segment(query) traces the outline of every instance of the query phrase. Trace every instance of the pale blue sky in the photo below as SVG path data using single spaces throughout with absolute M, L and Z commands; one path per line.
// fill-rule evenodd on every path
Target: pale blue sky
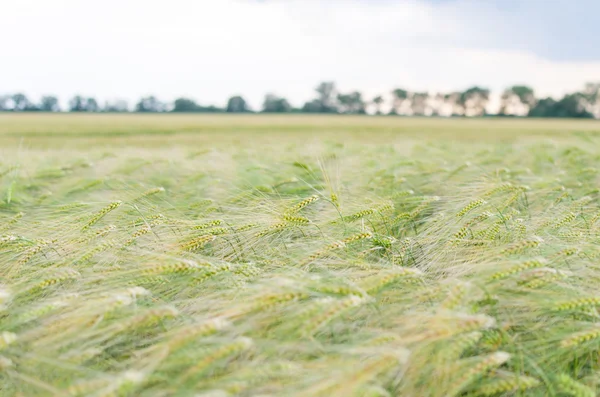
M 441 10 L 448 8 L 454 8 L 463 12 L 465 20 L 471 22 L 476 29 L 492 28 L 496 34 L 487 42 L 476 40 L 468 44 L 506 49 L 526 50 L 547 58 L 560 61 L 575 60 L 600 60 L 600 46 L 597 41 L 600 36 L 600 1 L 596 0 L 421 0 L 437 6 Z M 395 0 L 379 0 L 389 4 Z
M 581 88 L 586 81 L 600 81 L 600 46 L 593 43 L 600 34 L 600 23 L 594 23 L 600 13 L 600 0 L 290 0 L 105 0 L 101 2 L 74 0 L 21 0 L 3 3 L 0 9 L 0 35 L 3 39 L 0 51 L 0 93 L 22 91 L 34 98 L 47 94 L 57 94 L 64 102 L 74 94 L 94 95 L 100 99 L 124 98 L 132 102 L 143 95 L 154 94 L 165 100 L 188 95 L 203 104 L 223 104 L 231 94 L 243 94 L 255 108 L 259 106 L 265 93 L 273 92 L 287 97 L 297 106 L 313 96 L 313 89 L 320 80 L 335 80 L 342 91 L 362 90 L 368 98 L 401 87 L 411 90 L 444 91 L 464 89 L 473 84 L 486 86 L 498 92 L 512 83 L 530 83 L 541 95 L 558 95 Z

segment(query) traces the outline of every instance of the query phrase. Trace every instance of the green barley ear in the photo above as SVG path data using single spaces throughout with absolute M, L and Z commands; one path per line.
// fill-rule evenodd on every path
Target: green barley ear
M 155 187 L 157 188 L 152 188 L 145 191 L 140 195 L 133 200 L 134 201 L 138 201 L 155 195 L 166 191 L 163 187 Z
M 179 348 L 197 339 L 212 335 L 231 326 L 231 325 L 227 320 L 220 318 L 215 318 L 203 322 L 183 327 L 172 332 L 168 337 L 168 339 L 163 342 L 171 350 Z
M 359 285 L 366 293 L 371 294 L 375 293 L 389 286 L 394 283 L 401 281 L 409 282 L 413 282 L 419 279 L 423 274 L 420 270 L 411 268 L 401 268 L 387 274 L 384 274 L 373 276 L 361 281 Z
M 317 195 L 313 195 L 303 200 L 299 203 L 285 210 L 284 214 L 290 215 L 294 214 L 298 212 L 309 205 L 319 200 L 319 198 Z
M 556 379 L 557 386 L 560 391 L 570 396 L 575 397 L 592 397 L 596 396 L 596 392 L 589 387 L 575 380 L 566 374 L 559 374 Z
M 252 338 L 240 337 L 232 342 L 224 344 L 207 352 L 202 354 L 203 358 L 190 368 L 183 376 L 184 379 L 200 374 L 215 362 L 226 357 L 239 354 L 251 348 L 253 344 Z
M 196 251 L 201 248 L 206 244 L 216 239 L 216 236 L 212 235 L 204 235 L 190 240 L 182 244 L 181 247 L 183 250 L 190 251 Z
M 14 225 L 25 215 L 23 212 L 19 212 L 10 219 L 3 225 L 0 226 L 0 231 L 5 231 L 9 229 Z
M 198 225 L 192 226 L 191 229 L 194 230 L 202 230 L 213 227 L 218 226 L 219 226 L 224 222 L 221 220 L 215 220 L 208 222 Z
M 83 226 L 82 231 L 84 231 L 88 229 L 109 213 L 119 207 L 122 203 L 122 201 L 115 201 L 102 209 L 98 212 Z
M 309 219 L 303 217 L 290 215 L 289 214 L 283 216 L 283 220 L 289 223 L 296 225 L 307 225 L 311 222 L 310 221 Z
M 600 297 L 590 297 L 586 298 L 582 298 L 568 301 L 558 304 L 553 307 L 555 311 L 568 311 L 590 307 L 600 306 Z
M 456 217 L 460 218 L 464 216 L 469 212 L 476 208 L 486 204 L 486 201 L 482 199 L 475 199 L 469 203 L 459 211 L 456 215 Z
M 490 282 L 504 279 L 516 274 L 532 269 L 539 268 L 546 266 L 547 262 L 544 258 L 539 258 L 537 259 L 529 260 L 516 265 L 509 268 L 505 270 L 494 273 L 488 280 Z
M 501 253 L 507 255 L 521 253 L 529 249 L 535 248 L 540 246 L 543 241 L 539 236 L 535 238 L 521 241 L 511 245 L 502 251 Z
M 439 353 L 436 357 L 438 359 L 444 363 L 452 362 L 457 360 L 468 350 L 476 345 L 482 336 L 481 332 L 476 331 L 474 332 L 467 333 L 454 337 L 448 345 L 443 347 Z
M 531 389 L 538 387 L 541 383 L 538 379 L 528 376 L 515 374 L 511 374 L 510 376 L 504 374 L 502 379 L 496 379 L 488 382 L 480 386 L 476 389 L 476 393 L 482 396 L 490 396 L 501 395 L 511 393 L 525 392 Z
M 574 220 L 577 216 L 574 212 L 570 212 L 558 221 L 552 224 L 551 228 L 556 230 L 566 225 Z
M 470 368 L 467 369 L 456 379 L 452 383 L 447 389 L 446 396 L 451 397 L 460 395 L 471 383 L 485 375 L 489 371 L 507 362 L 510 358 L 510 354 L 505 352 L 496 352 L 487 356 L 479 357 L 477 362 Z
M 567 337 L 560 341 L 560 346 L 563 348 L 571 348 L 593 340 L 596 340 L 600 338 L 600 326 L 596 325 L 594 328 L 584 331 L 578 332 Z
M 341 313 L 354 307 L 356 307 L 366 302 L 366 299 L 355 295 L 352 295 L 348 297 L 336 300 L 333 299 L 323 300 L 323 310 L 309 320 L 303 327 L 303 333 L 307 336 L 311 336 L 317 332 L 321 328 Z

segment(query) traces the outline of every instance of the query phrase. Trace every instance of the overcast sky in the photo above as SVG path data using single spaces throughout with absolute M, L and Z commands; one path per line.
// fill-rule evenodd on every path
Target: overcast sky
M 143 95 L 154 94 L 165 100 L 187 95 L 203 104 L 223 104 L 231 94 L 243 94 L 255 108 L 259 106 L 266 91 L 288 97 L 296 106 L 313 96 L 313 89 L 320 80 L 335 80 L 342 91 L 361 90 L 369 97 L 400 87 L 412 90 L 442 91 L 460 89 L 476 84 L 498 91 L 514 83 L 529 83 L 542 95 L 557 95 L 582 87 L 585 81 L 600 81 L 600 22 L 600 0 L 200 0 L 109 0 L 97 1 L 67 0 L 0 0 L 0 93 L 20 91 L 36 98 L 44 94 L 56 94 L 64 101 L 74 94 L 93 95 L 100 99 L 123 98 L 132 102 Z

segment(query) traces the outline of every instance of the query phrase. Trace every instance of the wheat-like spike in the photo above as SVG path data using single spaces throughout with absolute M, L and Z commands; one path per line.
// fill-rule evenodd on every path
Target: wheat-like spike
M 131 201 L 138 201 L 149 197 L 160 193 L 165 191 L 166 190 L 162 187 L 155 187 L 157 188 L 152 188 L 145 191 L 140 195 Z
M 435 196 L 434 197 L 430 197 L 425 200 L 425 201 L 410 212 L 410 219 L 412 219 L 416 218 L 434 202 L 439 201 L 439 197 Z
M 502 251 L 502 254 L 508 255 L 509 254 L 515 254 L 520 253 L 528 249 L 539 247 L 543 240 L 539 237 L 535 239 L 526 240 L 513 244 Z
M 464 207 L 456 214 L 456 217 L 461 218 L 474 209 L 486 204 L 486 201 L 480 198 L 479 198 L 470 202 Z
M 373 237 L 372 233 L 367 232 L 351 236 L 338 242 L 333 243 L 316 252 L 309 257 L 305 263 L 311 262 L 325 255 L 331 251 L 336 249 L 340 249 L 345 247 L 349 244 L 360 240 L 369 239 Z
M 365 298 L 354 295 L 337 300 L 326 300 L 323 306 L 325 310 L 313 317 L 304 325 L 302 330 L 304 335 L 310 336 L 312 335 L 329 322 L 344 311 L 360 305 L 366 301 Z
M 470 332 L 489 329 L 494 326 L 495 322 L 494 318 L 484 315 L 462 315 L 457 316 L 447 323 L 441 323 L 445 325 L 441 328 L 440 325 L 436 324 L 431 328 L 413 337 L 416 341 L 445 339 L 457 335 Z
M 210 265 L 202 266 L 196 262 L 189 260 L 172 263 L 168 263 L 156 265 L 147 268 L 143 270 L 143 274 L 147 275 L 168 274 L 186 274 L 203 271 L 208 268 L 210 268 Z
M 319 196 L 315 195 L 313 195 L 303 200 L 297 204 L 287 209 L 284 213 L 290 215 L 291 215 L 298 212 L 306 207 L 311 204 L 319 200 Z
M 223 265 L 209 267 L 202 270 L 202 274 L 193 277 L 193 281 L 197 284 L 202 283 L 216 275 L 226 272 L 231 271 L 231 267 L 228 263 Z
M 496 352 L 486 356 L 480 357 L 478 362 L 474 366 L 467 370 L 447 388 L 446 396 L 451 397 L 458 395 L 475 380 L 481 377 L 491 369 L 498 367 L 506 362 L 510 359 L 510 354 L 505 352 Z
M 237 227 L 236 228 L 236 232 L 241 233 L 257 227 L 260 226 L 259 224 L 255 223 L 249 223 L 251 224 L 247 224 Z
M 508 192 L 513 191 L 519 189 L 519 187 L 514 185 L 510 183 L 505 183 L 498 186 L 496 187 L 487 191 L 482 197 L 486 198 L 490 197 L 498 193 Z
M 184 379 L 201 373 L 207 368 L 215 362 L 226 357 L 238 354 L 251 348 L 253 344 L 252 338 L 240 337 L 232 342 L 223 345 L 205 353 L 203 358 L 189 369 L 184 375 Z
M 519 283 L 522 287 L 532 289 L 539 288 L 553 282 L 562 280 L 569 277 L 570 273 L 565 271 L 561 271 L 551 268 L 543 267 L 538 269 L 526 275 L 531 277 L 527 280 Z
M 82 231 L 84 231 L 88 229 L 109 213 L 119 207 L 122 203 L 122 201 L 115 201 L 102 209 L 98 212 L 82 227 Z
M 23 265 L 33 258 L 33 257 L 39 253 L 50 244 L 50 242 L 41 240 L 36 246 L 32 247 L 29 249 L 22 255 L 17 263 L 18 266 Z
M 481 332 L 476 331 L 456 336 L 447 347 L 443 348 L 437 356 L 437 358 L 443 362 L 452 362 L 459 359 L 463 353 L 471 347 L 475 346 L 482 336 Z
M 522 194 L 522 192 L 521 191 L 517 191 L 517 192 L 510 196 L 500 207 L 501 211 L 504 211 L 508 209 L 511 205 L 517 201 Z
M 582 344 L 586 342 L 600 338 L 600 325 L 597 325 L 593 328 L 588 330 L 575 333 L 565 338 L 560 342 L 560 346 L 564 348 L 571 348 Z
M 190 240 L 186 242 L 181 245 L 181 248 L 187 251 L 195 251 L 202 247 L 209 242 L 216 240 L 216 236 L 212 235 L 208 234 L 210 235 L 204 235 Z
M 376 210 L 373 208 L 368 208 L 370 209 L 365 209 L 352 214 L 344 217 L 345 222 L 346 221 L 353 221 L 358 220 L 372 214 L 376 213 Z
M 572 198 L 571 194 L 568 192 L 566 191 L 561 194 L 561 195 L 557 197 L 554 203 L 557 204 L 564 200 L 564 199 L 568 198 Z
M 349 237 L 342 240 L 341 242 L 344 246 L 361 240 L 367 239 L 371 239 L 373 236 L 373 234 L 369 232 L 364 232 L 366 233 L 360 233 Z
M 559 311 L 567 311 L 596 306 L 600 306 L 600 297 L 589 297 L 587 298 L 582 298 L 564 302 L 560 304 L 554 305 L 554 310 Z
M 544 258 L 538 258 L 536 259 L 530 260 L 523 262 L 508 269 L 504 271 L 500 271 L 495 273 L 490 277 L 489 277 L 488 281 L 495 281 L 507 278 L 512 275 L 520 273 L 531 269 L 540 268 L 546 266 L 547 262 Z
M 558 387 L 560 391 L 573 397 L 593 397 L 597 395 L 594 390 L 572 378 L 566 374 L 561 374 L 557 376 L 556 381 Z
M 411 268 L 403 268 L 399 269 L 396 269 L 389 274 L 377 275 L 364 280 L 359 284 L 360 288 L 369 294 L 375 293 L 396 282 L 402 280 L 412 281 L 421 277 L 423 273 L 420 270 Z
M 217 226 L 219 226 L 223 224 L 223 221 L 221 220 L 214 220 L 209 222 L 208 222 L 198 225 L 192 226 L 191 230 L 202 230 Z
M 520 391 L 522 392 L 539 386 L 541 383 L 538 379 L 528 376 L 514 374 L 509 377 L 493 380 L 477 388 L 476 393 L 483 396 L 492 396 L 501 394 L 512 393 Z
M 117 331 L 124 331 L 129 329 L 147 326 L 154 324 L 164 319 L 173 318 L 179 316 L 179 311 L 172 307 L 168 306 L 164 307 L 161 307 L 150 309 L 145 312 L 135 316 L 121 323 L 119 323 L 115 326 Z
M 402 198 L 405 197 L 409 196 L 414 195 L 414 191 L 409 189 L 405 190 L 401 190 L 396 192 L 392 194 L 391 198 L 394 199 Z
M 104 242 L 86 253 L 76 261 L 81 263 L 86 262 L 92 258 L 92 257 L 98 253 L 105 251 L 110 248 L 114 246 L 115 242 L 111 240 Z
M 310 224 L 310 220 L 306 218 L 287 214 L 283 216 L 283 220 L 286 222 L 296 225 L 305 225 Z
M 171 350 L 179 348 L 190 342 L 216 333 L 231 326 L 231 324 L 226 320 L 221 318 L 216 318 L 200 323 L 186 326 L 176 330 L 170 334 L 168 339 L 163 343 Z
M 465 297 L 471 289 L 471 284 L 462 282 L 453 286 L 448 295 L 440 304 L 440 308 L 444 310 L 453 310 L 457 308 L 463 301 Z
M 1 230 L 7 230 L 12 226 L 18 222 L 25 214 L 22 212 L 20 212 L 15 215 L 9 220 L 4 224 Z
M 48 287 L 64 281 L 69 280 L 75 279 L 81 277 L 80 273 L 72 269 L 65 268 L 57 272 L 55 276 L 48 278 L 36 284 L 28 290 L 31 292 L 42 290 Z
M 254 235 L 258 238 L 262 237 L 268 234 L 288 228 L 293 225 L 291 224 L 286 222 L 283 222 L 274 224 L 268 226 L 268 228 Z
M 464 227 L 469 227 L 475 225 L 484 221 L 494 216 L 494 214 L 488 211 L 484 211 L 484 212 L 472 219 L 465 223 Z
M 566 225 L 574 220 L 577 216 L 574 212 L 570 212 L 558 221 L 552 224 L 552 229 L 558 229 Z

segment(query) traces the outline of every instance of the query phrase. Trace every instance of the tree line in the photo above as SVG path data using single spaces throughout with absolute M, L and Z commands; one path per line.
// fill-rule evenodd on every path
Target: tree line
M 271 93 L 266 95 L 259 111 L 252 110 L 245 99 L 238 95 L 230 97 L 225 108 L 212 105 L 204 106 L 189 98 L 179 98 L 172 102 L 164 102 L 153 96 L 142 97 L 132 108 L 124 100 L 110 101 L 100 104 L 95 98 L 77 95 L 70 99 L 66 109 L 62 109 L 56 96 L 43 96 L 39 102 L 32 101 L 25 95 L 21 93 L 0 96 L 0 111 L 13 112 L 62 112 L 97 112 L 120 113 L 130 112 L 147 113 L 248 113 L 252 112 L 275 113 L 375 114 L 401 115 L 408 116 L 454 116 L 477 117 L 489 115 L 531 117 L 553 117 L 600 118 L 600 83 L 588 83 L 581 91 L 570 93 L 559 99 L 548 98 L 538 98 L 532 87 L 517 85 L 508 88 L 501 93 L 499 105 L 495 111 L 489 111 L 490 97 L 490 89 L 475 86 L 461 92 L 440 93 L 414 92 L 399 88 L 372 98 L 365 98 L 360 91 L 340 92 L 334 82 L 322 82 L 315 89 L 315 97 L 299 108 L 292 107 L 287 99 Z

